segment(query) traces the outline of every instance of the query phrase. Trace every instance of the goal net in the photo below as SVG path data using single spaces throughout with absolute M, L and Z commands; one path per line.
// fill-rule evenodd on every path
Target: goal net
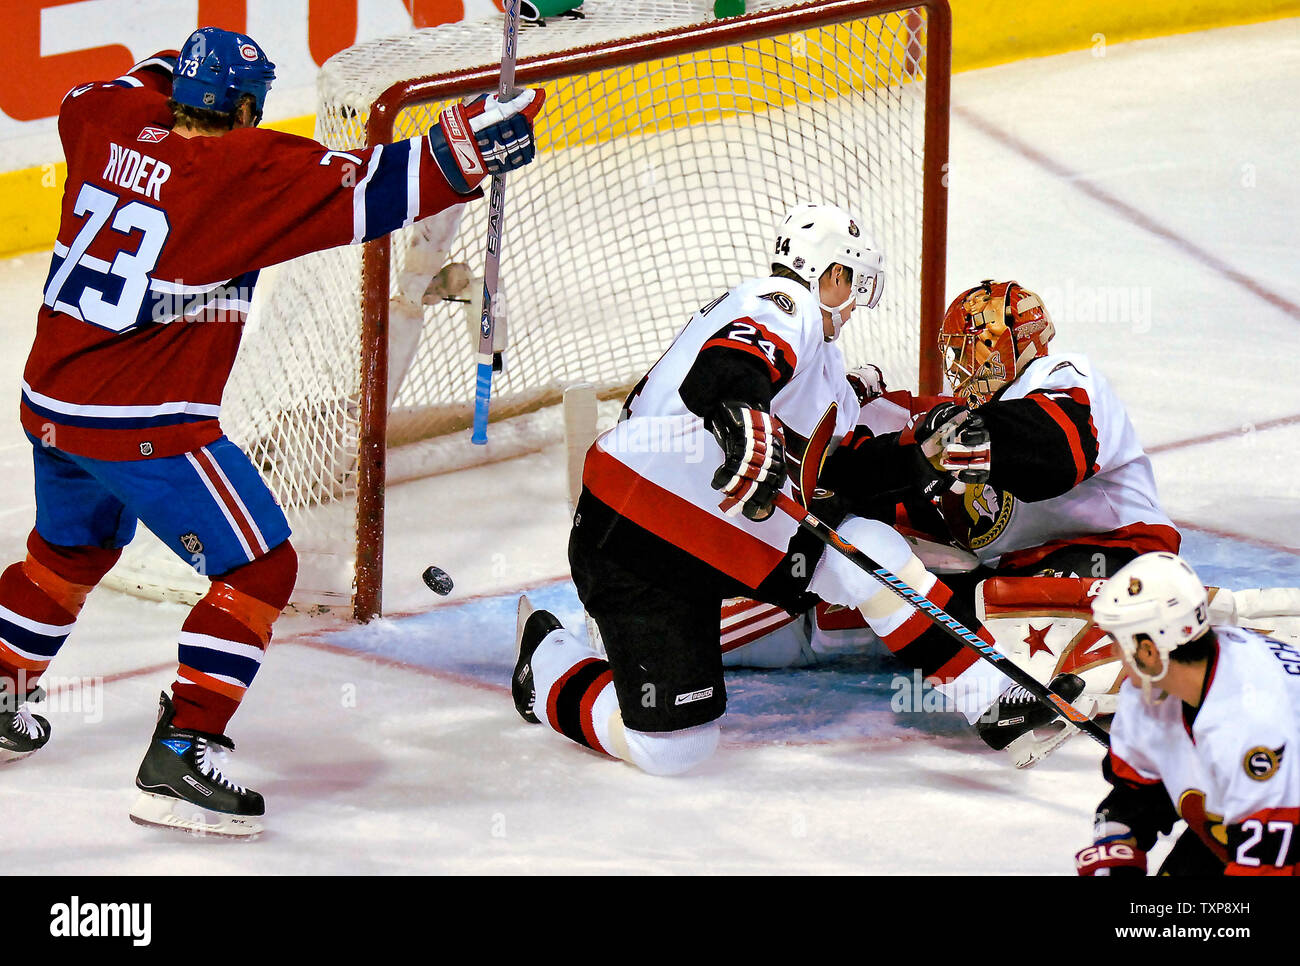
M 538 160 L 508 179 L 500 285 L 509 342 L 494 388 L 488 446 L 470 445 L 478 310 L 487 231 L 487 201 L 470 202 L 363 247 L 338 248 L 287 263 L 264 275 L 224 402 L 223 427 L 259 468 L 289 515 L 300 560 L 297 606 L 351 606 L 361 619 L 379 613 L 383 542 L 383 487 L 394 482 L 516 455 L 559 439 L 562 423 L 554 407 L 567 383 L 593 382 L 605 399 L 622 395 L 642 376 L 697 307 L 746 278 L 767 272 L 778 219 L 795 203 L 832 202 L 858 211 L 885 254 L 887 280 L 879 308 L 847 325 L 841 338 L 847 362 L 879 364 L 893 387 L 938 391 L 933 334 L 942 315 L 949 34 L 947 3 L 750 1 L 747 17 L 713 21 L 711 0 L 585 0 L 582 20 L 562 16 L 520 31 L 517 85 L 546 87 L 547 100 L 537 123 Z M 316 138 L 336 151 L 418 135 L 431 127 L 445 104 L 497 88 L 502 20 L 498 16 L 361 44 L 333 56 L 319 74 Z M 131 549 L 113 576 L 119 586 L 152 596 L 198 597 L 206 583 L 155 544 Z

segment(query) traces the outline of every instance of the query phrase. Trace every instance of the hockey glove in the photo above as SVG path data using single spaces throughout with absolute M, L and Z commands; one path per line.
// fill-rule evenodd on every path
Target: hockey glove
M 1096 840 L 1093 845 L 1078 852 L 1075 857 L 1076 871 L 1081 876 L 1123 876 L 1128 877 L 1145 876 L 1147 869 L 1146 853 L 1136 846 L 1132 832 L 1127 825 L 1107 820 L 1105 813 L 1099 813 L 1096 820 Z
M 535 155 L 533 123 L 543 104 L 544 90 L 538 88 L 522 90 L 508 101 L 501 102 L 497 95 L 481 95 L 467 104 L 454 104 L 441 111 L 438 124 L 427 135 L 433 157 L 452 188 L 458 193 L 467 194 L 475 190 L 484 178 L 514 170 L 531 162 Z
M 917 443 L 922 493 L 928 498 L 936 496 L 958 484 L 982 485 L 988 481 L 991 464 L 990 436 L 982 419 L 959 403 L 947 402 L 935 407 L 916 423 L 903 431 L 899 439 L 902 444 Z
M 705 424 L 724 451 L 724 462 L 715 473 L 711 485 L 727 496 L 719 506 L 730 517 L 741 511 L 748 519 L 761 522 L 773 514 L 775 497 L 785 484 L 787 474 L 781 427 L 776 419 L 764 411 L 747 407 L 742 403 L 733 401 L 719 404 Z
M 887 390 L 881 369 L 877 365 L 869 364 L 846 372 L 846 377 L 861 405 L 865 405 L 875 399 L 883 395 Z

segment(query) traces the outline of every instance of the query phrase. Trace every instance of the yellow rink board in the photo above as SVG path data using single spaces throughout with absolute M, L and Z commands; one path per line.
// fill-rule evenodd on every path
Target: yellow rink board
M 882 84 L 906 83 L 911 67 L 902 15 L 890 15 L 878 38 L 858 28 L 842 27 L 776 41 L 765 41 L 746 49 L 730 48 L 724 57 L 715 52 L 569 79 L 550 86 L 548 112 L 584 102 L 614 85 L 619 92 L 611 115 L 597 119 L 592 111 L 563 116 L 539 129 L 539 149 L 547 150 L 707 121 L 729 114 L 786 106 L 801 98 L 833 96 Z M 953 68 L 958 71 L 1142 38 L 1300 15 L 1299 0 L 950 0 L 954 23 Z M 0 256 L 50 248 L 56 230 L 66 169 L 61 161 L 0 174 Z M 807 63 L 812 80 L 795 87 L 794 67 L 773 57 L 778 45 L 795 50 L 797 68 Z M 270 128 L 311 136 L 314 119 L 308 117 L 267 124 Z M 875 77 L 849 72 L 847 63 L 863 63 L 867 54 L 884 54 Z M 685 112 L 671 107 L 691 104 Z M 772 85 L 773 66 L 779 81 Z

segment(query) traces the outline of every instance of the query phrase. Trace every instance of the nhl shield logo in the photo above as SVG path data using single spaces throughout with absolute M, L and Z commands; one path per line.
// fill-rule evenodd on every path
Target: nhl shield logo
M 139 444 L 139 450 L 142 456 L 148 457 L 154 452 L 154 448 L 151 442 L 146 441 Z
M 203 544 L 197 535 L 192 532 L 181 535 L 180 542 L 183 548 L 188 552 L 192 554 L 196 554 L 202 552 L 203 548 Z

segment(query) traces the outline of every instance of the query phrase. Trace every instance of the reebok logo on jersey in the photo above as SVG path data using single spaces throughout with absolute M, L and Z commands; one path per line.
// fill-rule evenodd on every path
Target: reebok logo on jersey
M 677 695 L 674 702 L 677 707 L 686 704 L 704 700 L 713 696 L 714 690 L 712 686 L 704 689 Z
M 147 126 L 141 130 L 137 139 L 138 141 L 155 143 L 160 142 L 166 138 L 171 132 L 169 130 L 152 126 Z
M 1072 369 L 1083 378 L 1087 376 L 1079 370 L 1073 363 L 1067 360 L 1059 362 L 1049 371 L 1048 376 L 1067 368 Z

